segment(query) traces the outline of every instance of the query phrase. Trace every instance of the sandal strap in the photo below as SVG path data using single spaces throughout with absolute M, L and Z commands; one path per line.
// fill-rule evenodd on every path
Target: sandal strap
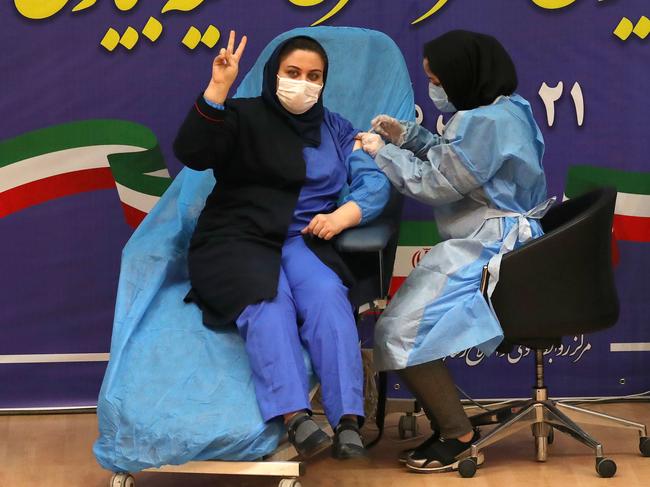
M 429 450 L 429 455 L 427 455 L 427 460 L 424 466 L 428 466 L 431 462 L 437 461 L 446 466 L 454 463 L 455 459 L 455 455 L 451 455 L 443 448 L 437 448 L 437 446 L 441 444 L 438 443 Z
M 472 443 L 478 440 L 478 433 L 475 431 L 471 441 L 468 443 L 462 443 L 455 439 L 449 440 L 441 438 L 426 449 L 427 460 L 425 466 L 436 460 L 440 462 L 444 465 L 450 465 L 456 461 L 456 457 L 464 451 L 470 448 Z M 450 445 L 451 441 L 455 443 L 456 449 Z M 462 445 L 462 450 L 457 448 Z
M 288 436 L 289 440 L 292 444 L 295 443 L 295 436 L 298 429 L 300 425 L 307 421 L 313 421 L 310 414 L 306 413 L 299 413 L 290 420 L 290 426 L 288 429 Z
M 339 423 L 335 430 L 335 433 L 338 434 L 343 431 L 344 431 L 348 430 L 356 432 L 360 437 L 361 435 L 360 428 L 356 422 L 351 420 L 347 420 Z

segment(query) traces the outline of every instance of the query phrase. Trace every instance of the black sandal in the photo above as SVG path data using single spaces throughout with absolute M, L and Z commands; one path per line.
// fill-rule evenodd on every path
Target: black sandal
M 478 430 L 474 430 L 473 438 L 467 442 L 462 442 L 457 439 L 449 439 L 441 438 L 437 441 L 421 451 L 411 455 L 407 461 L 406 466 L 410 470 L 421 473 L 447 472 L 458 469 L 461 460 L 469 456 L 471 445 L 477 441 L 480 437 Z M 477 465 L 480 466 L 484 460 L 483 454 L 479 453 L 477 460 Z
M 332 440 L 313 420 L 309 414 L 305 413 L 301 413 L 293 417 L 288 424 L 288 436 L 289 442 L 293 445 L 300 456 L 306 459 L 314 456 L 328 448 L 332 445 Z M 296 441 L 296 433 L 299 427 L 307 421 L 313 422 L 317 429 L 301 442 Z
M 341 442 L 341 434 L 345 431 L 353 431 L 362 440 L 359 428 L 356 421 L 348 420 L 344 420 L 335 429 L 334 443 L 332 453 L 333 457 L 340 460 L 359 459 L 364 459 L 368 457 L 366 448 L 355 443 L 349 443 Z

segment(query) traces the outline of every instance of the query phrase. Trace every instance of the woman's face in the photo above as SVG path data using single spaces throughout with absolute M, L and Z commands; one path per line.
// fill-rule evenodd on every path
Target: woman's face
M 325 65 L 323 60 L 319 54 L 313 51 L 301 50 L 295 50 L 290 53 L 281 61 L 278 72 L 278 76 L 295 80 L 305 80 L 312 83 L 323 85 L 323 77 Z
M 437 86 L 441 86 L 441 83 L 439 79 L 435 74 L 431 72 L 428 61 L 425 57 L 423 60 L 423 68 L 426 75 L 432 84 L 436 85 Z

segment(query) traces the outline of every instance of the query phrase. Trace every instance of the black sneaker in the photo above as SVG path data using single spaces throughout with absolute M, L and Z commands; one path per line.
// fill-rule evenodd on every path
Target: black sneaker
M 398 460 L 401 463 L 407 463 L 408 459 L 415 453 L 420 453 L 434 443 L 440 438 L 439 432 L 434 430 L 431 436 L 415 447 L 410 449 L 402 450 L 399 455 Z
M 470 441 L 466 442 L 462 442 L 457 439 L 447 439 L 441 438 L 426 448 L 410 456 L 406 464 L 408 469 L 421 473 L 447 472 L 448 471 L 457 470 L 461 460 L 469 456 L 471 445 L 477 441 L 480 437 L 479 431 L 474 429 L 474 434 Z M 483 463 L 484 457 L 480 452 L 476 462 L 479 466 Z
M 367 459 L 368 457 L 367 451 L 363 445 L 360 445 L 356 442 L 362 442 L 362 438 L 356 421 L 349 421 L 342 421 L 335 429 L 334 443 L 332 451 L 332 456 L 337 459 L 341 460 L 360 459 Z M 346 442 L 344 436 L 351 436 L 358 441 L 351 442 Z
M 312 457 L 328 448 L 332 445 L 332 440 L 313 420 L 308 413 L 303 413 L 297 415 L 291 419 L 288 425 L 288 438 L 290 442 L 295 448 L 299 455 L 304 459 Z M 310 421 L 316 429 L 306 438 L 299 442 L 296 439 L 296 433 L 299 427 L 304 423 Z

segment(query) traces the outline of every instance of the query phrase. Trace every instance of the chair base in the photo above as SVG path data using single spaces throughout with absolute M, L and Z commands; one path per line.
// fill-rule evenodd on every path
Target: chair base
M 498 424 L 496 428 L 472 445 L 470 457 L 477 458 L 480 450 L 530 425 L 535 441 L 537 461 L 544 462 L 548 455 L 548 446 L 553 440 L 553 430 L 556 429 L 572 437 L 592 449 L 596 458 L 596 469 L 601 476 L 612 476 L 616 469 L 614 462 L 604 457 L 602 444 L 580 427 L 576 422 L 637 430 L 639 434 L 641 454 L 648 456 L 648 446 L 647 430 L 645 425 L 602 413 L 558 402 L 548 399 L 546 388 L 534 388 L 534 399 L 518 402 L 502 408 L 476 415 L 470 418 L 474 426 Z

